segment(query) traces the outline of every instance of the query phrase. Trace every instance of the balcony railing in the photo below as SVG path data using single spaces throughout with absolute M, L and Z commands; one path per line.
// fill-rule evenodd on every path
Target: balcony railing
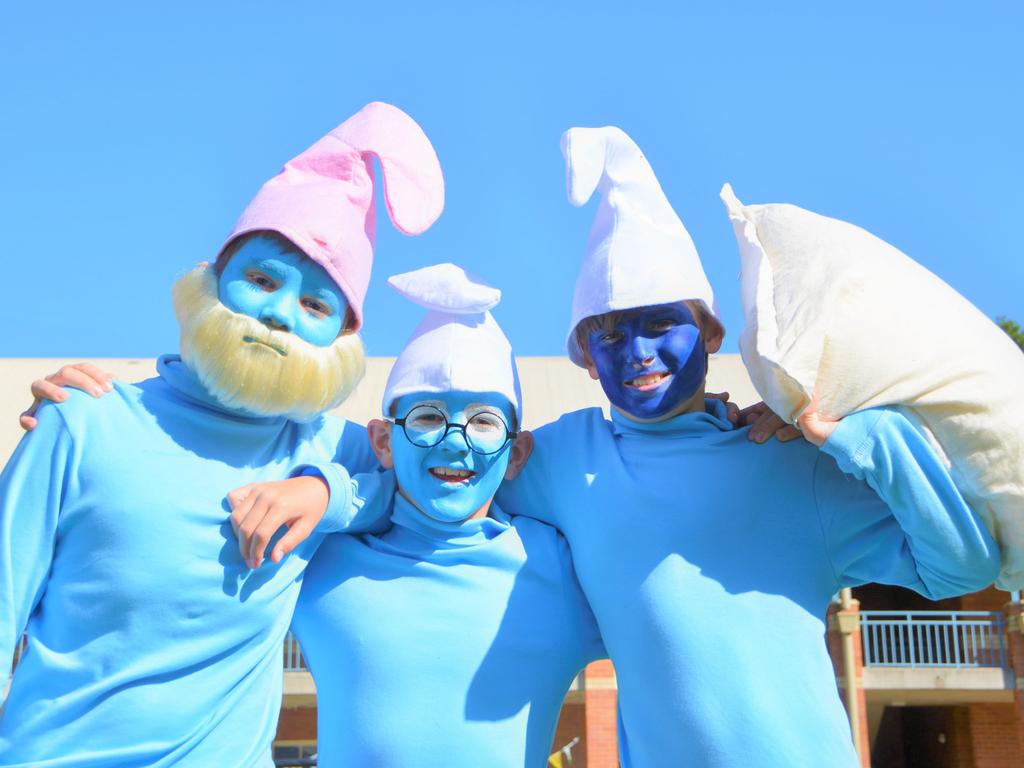
M 860 616 L 864 662 L 865 667 L 1007 667 L 1004 633 L 1005 618 L 998 612 L 969 611 L 947 612 L 925 611 L 912 612 L 890 611 L 861 611 Z
M 1002 613 L 975 611 L 945 612 L 860 611 L 864 666 L 950 667 L 1007 667 L 1004 635 L 1005 621 Z M 292 632 L 288 632 L 283 645 L 284 670 L 288 672 L 309 671 L 298 642 Z M 12 668 L 16 666 L 27 645 L 27 638 L 23 638 L 15 650 Z
M 23 636 L 15 648 L 13 656 L 11 673 L 13 674 L 13 670 L 17 665 L 25 651 L 27 646 L 28 640 L 27 636 Z
M 294 635 L 289 631 L 286 636 L 284 643 L 284 672 L 290 672 L 309 671 L 307 667 L 298 642 Z
M 308 671 L 307 667 L 297 640 L 289 630 L 286 636 L 283 647 L 284 669 L 289 672 L 302 671 Z M 14 651 L 11 673 L 12 674 L 27 646 L 27 637 L 23 636 Z

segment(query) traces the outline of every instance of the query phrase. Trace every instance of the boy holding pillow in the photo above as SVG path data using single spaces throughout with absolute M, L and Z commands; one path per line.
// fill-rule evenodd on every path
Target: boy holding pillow
M 611 421 L 595 408 L 578 411 L 537 430 L 530 466 L 498 493 L 504 509 L 538 516 L 559 528 L 569 541 L 576 569 L 616 669 L 620 711 L 620 747 L 623 766 L 771 766 L 858 765 L 823 638 L 826 607 L 838 589 L 871 581 L 909 587 L 933 599 L 974 591 L 991 583 L 1000 568 L 997 548 L 923 437 L 895 409 L 868 410 L 829 424 L 809 411 L 800 423 L 808 442 L 751 444 L 744 429 L 734 429 L 719 402 L 704 398 L 707 353 L 718 351 L 724 331 L 695 248 L 638 147 L 618 128 L 572 129 L 563 137 L 570 201 L 582 206 L 596 188 L 602 197 L 576 290 L 567 344 L 570 357 L 600 382 L 612 405 Z

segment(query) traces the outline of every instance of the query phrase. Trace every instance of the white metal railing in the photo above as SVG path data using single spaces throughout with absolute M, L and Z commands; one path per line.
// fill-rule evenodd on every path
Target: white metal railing
M 11 670 L 11 674 L 13 675 L 13 671 L 26 649 L 28 640 L 27 636 L 22 636 L 14 651 Z
M 2 704 L 6 698 L 14 671 L 26 649 L 27 645 L 27 636 L 23 636 L 15 647 L 12 660 L 11 668 L 7 677 L 0 686 L 0 704 Z
M 297 640 L 289 630 L 286 636 L 283 647 L 285 671 L 307 671 L 307 667 Z M 22 638 L 15 649 L 10 673 L 11 676 L 27 646 L 27 636 Z
M 284 643 L 284 672 L 309 671 L 307 667 L 298 642 L 290 630 L 286 636 Z
M 1002 613 L 977 611 L 944 612 L 930 611 L 860 611 L 864 666 L 1007 667 L 1004 633 L 1005 621 Z M 299 643 L 289 630 L 283 645 L 284 671 L 308 671 Z M 23 637 L 15 649 L 11 673 L 26 649 L 28 637 Z
M 935 611 L 860 611 L 860 617 L 864 662 L 864 666 L 911 667 L 1007 667 L 1004 635 L 1005 621 L 1002 613 L 977 611 L 940 612 Z

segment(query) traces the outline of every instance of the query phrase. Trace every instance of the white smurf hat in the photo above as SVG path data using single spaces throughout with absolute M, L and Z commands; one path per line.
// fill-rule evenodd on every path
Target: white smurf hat
M 500 302 L 501 291 L 487 285 L 454 264 L 445 263 L 389 277 L 388 282 L 402 296 L 427 309 L 428 313 L 409 339 L 392 368 L 385 389 L 382 405 L 383 414 L 390 418 L 392 405 L 403 395 L 420 392 L 493 392 L 506 396 L 514 408 L 517 422 L 521 424 L 521 395 L 519 377 L 510 343 L 489 311 Z
M 601 197 L 574 292 L 571 322 L 567 339 L 567 352 L 574 363 L 584 366 L 583 354 L 576 340 L 575 329 L 584 318 L 609 312 L 686 300 L 700 300 L 718 320 L 713 292 L 691 237 L 669 203 L 649 163 L 636 143 L 620 128 L 611 126 L 596 128 L 571 128 L 562 135 L 561 148 L 566 161 L 568 200 L 577 207 L 584 205 L 597 190 Z

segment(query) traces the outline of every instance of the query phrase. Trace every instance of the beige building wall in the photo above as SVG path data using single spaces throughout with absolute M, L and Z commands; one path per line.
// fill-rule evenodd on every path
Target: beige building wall
M 523 389 L 524 427 L 535 427 L 556 419 L 563 413 L 589 406 L 608 406 L 598 383 L 564 357 L 519 357 L 518 361 Z M 35 379 L 56 371 L 64 364 L 75 361 L 46 358 L 0 359 L 0 465 L 5 464 L 23 434 L 17 417 L 31 403 L 30 384 Z M 353 395 L 334 413 L 361 423 L 378 416 L 382 392 L 394 357 L 374 357 L 368 359 L 366 376 Z M 744 406 L 759 400 L 738 354 L 712 356 L 709 373 L 709 392 L 728 391 L 737 404 Z M 94 364 L 128 382 L 141 380 L 155 375 L 155 359 L 88 359 Z

